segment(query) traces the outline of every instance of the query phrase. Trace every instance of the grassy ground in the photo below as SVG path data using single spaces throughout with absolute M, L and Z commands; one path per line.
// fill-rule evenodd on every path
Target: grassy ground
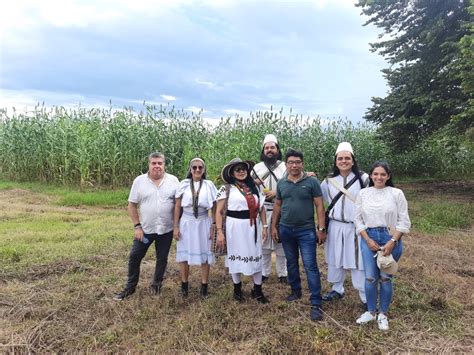
M 408 198 L 414 227 L 412 233 L 404 238 L 405 248 L 395 286 L 394 300 L 390 313 L 390 333 L 379 332 L 375 323 L 360 328 L 354 321 L 361 312 L 357 297 L 348 279 L 345 298 L 324 308 L 325 320 L 314 324 L 309 319 L 308 291 L 304 282 L 305 298 L 292 304 L 283 301 L 289 290 L 273 277 L 263 287 L 272 303 L 262 306 L 249 298 L 244 304 L 236 304 L 232 299 L 232 285 L 221 258 L 211 270 L 210 298 L 204 301 L 199 300 L 199 268 L 191 268 L 189 299 L 184 300 L 178 295 L 179 281 L 173 246 L 162 296 L 152 297 L 146 289 L 154 270 L 154 252 L 150 250 L 142 265 L 142 276 L 137 293 L 125 301 L 117 303 L 112 300 L 112 295 L 123 287 L 126 276 L 127 257 L 131 244 L 131 228 L 125 209 L 126 191 L 82 193 L 46 186 L 0 182 L 0 352 L 94 351 L 213 352 L 325 352 L 348 351 L 393 352 L 474 352 L 474 309 L 473 305 L 474 269 L 472 254 L 474 250 L 473 215 L 473 183 L 413 183 L 403 186 Z M 324 280 L 326 276 L 323 250 L 318 250 L 318 257 Z M 245 293 L 249 296 L 252 280 L 244 278 Z M 324 292 L 329 285 L 323 280 Z

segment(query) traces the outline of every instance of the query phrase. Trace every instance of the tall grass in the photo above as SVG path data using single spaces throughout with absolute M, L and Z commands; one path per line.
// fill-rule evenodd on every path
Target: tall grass
M 110 109 L 74 109 L 37 107 L 33 112 L 8 114 L 0 111 L 0 173 L 3 177 L 19 181 L 37 181 L 58 183 L 66 185 L 80 184 L 82 189 L 93 186 L 121 186 L 129 184 L 138 173 L 146 171 L 147 165 L 146 156 L 153 151 L 161 151 L 167 156 L 167 170 L 181 178 L 186 174 L 186 165 L 191 157 L 200 156 L 206 160 L 208 167 L 208 176 L 217 181 L 221 169 L 226 162 L 237 156 L 244 159 L 259 160 L 264 134 L 272 133 L 277 136 L 283 151 L 290 147 L 302 150 L 305 154 L 306 169 L 316 172 L 320 177 L 325 176 L 332 166 L 334 153 L 338 143 L 342 141 L 352 142 L 361 169 L 367 169 L 374 160 L 384 158 L 394 163 L 398 173 L 412 172 L 413 162 L 417 162 L 418 155 L 412 154 L 416 159 L 409 161 L 403 157 L 392 156 L 388 148 L 376 135 L 375 127 L 367 124 L 354 124 L 346 120 L 323 122 L 319 117 L 313 118 L 273 111 L 251 113 L 248 118 L 237 116 L 220 119 L 216 125 L 212 125 L 200 116 L 169 107 L 146 106 L 142 111 L 136 112 L 130 108 L 117 111 Z

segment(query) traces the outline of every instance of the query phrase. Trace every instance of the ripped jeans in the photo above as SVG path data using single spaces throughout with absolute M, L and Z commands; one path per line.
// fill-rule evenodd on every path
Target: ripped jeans
M 378 268 L 376 258 L 373 256 L 377 254 L 369 248 L 365 240 L 361 239 L 361 248 L 365 272 L 365 289 L 367 300 L 367 309 L 371 312 L 375 312 L 377 308 L 378 295 L 380 286 L 380 313 L 387 313 L 391 302 L 393 293 L 392 276 L 383 272 Z M 374 228 L 367 228 L 366 231 L 371 239 L 378 243 L 380 246 L 384 246 L 391 238 L 387 228 L 383 227 L 378 227 Z M 393 258 L 398 262 L 402 254 L 403 248 L 402 242 L 400 239 L 392 251 Z

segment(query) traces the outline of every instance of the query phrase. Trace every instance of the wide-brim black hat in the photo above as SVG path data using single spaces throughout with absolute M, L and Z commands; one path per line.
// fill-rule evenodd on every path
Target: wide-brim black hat
M 233 168 L 237 165 L 241 165 L 242 164 L 246 165 L 247 169 L 247 173 L 250 177 L 250 173 L 255 164 L 255 162 L 249 160 L 243 161 L 242 159 L 238 158 L 234 158 L 227 164 L 223 167 L 221 174 L 221 179 L 226 183 L 230 183 L 232 182 L 234 178 L 231 173 Z

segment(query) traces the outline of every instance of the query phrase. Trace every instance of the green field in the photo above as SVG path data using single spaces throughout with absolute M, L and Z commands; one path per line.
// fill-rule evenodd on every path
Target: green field
M 119 304 L 111 297 L 124 286 L 127 258 L 132 239 L 132 230 L 125 210 L 127 190 L 82 193 L 76 190 L 48 185 L 1 181 L 0 186 L 0 262 L 1 266 L 0 283 L 0 347 L 5 352 L 70 352 L 83 351 L 106 352 L 146 351 L 153 352 L 312 352 L 359 351 L 382 352 L 470 352 L 472 348 L 472 292 L 474 277 L 471 254 L 474 249 L 472 226 L 473 221 L 472 182 L 404 183 L 402 187 L 406 193 L 414 228 L 406 238 L 400 273 L 396 280 L 394 301 L 390 313 L 390 333 L 381 333 L 374 324 L 363 328 L 354 323 L 361 312 L 357 297 L 348 280 L 346 297 L 337 303 L 326 306 L 324 322 L 314 323 L 309 320 L 308 290 L 301 301 L 289 304 L 284 300 L 289 290 L 274 277 L 263 287 L 271 302 L 264 306 L 249 298 L 251 279 L 244 279 L 244 287 L 248 300 L 242 305 L 232 300 L 232 286 L 221 259 L 211 269 L 210 298 L 204 301 L 199 298 L 200 271 L 191 267 L 189 299 L 183 301 L 179 294 L 178 266 L 174 260 L 174 245 L 171 253 L 162 295 L 154 298 L 146 290 L 154 270 L 154 251 L 150 250 L 142 265 L 142 276 L 136 294 Z M 323 276 L 324 292 L 328 289 L 323 251 L 319 249 L 318 257 Z

